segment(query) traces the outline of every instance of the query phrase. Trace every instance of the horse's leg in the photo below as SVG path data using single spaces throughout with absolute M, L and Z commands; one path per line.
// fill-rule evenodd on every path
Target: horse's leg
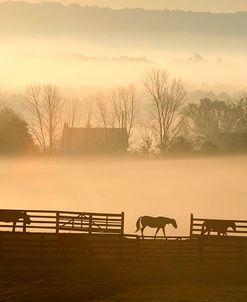
M 164 236 L 167 240 L 166 236 L 165 229 L 165 227 L 162 228 Z
M 206 231 L 205 228 L 205 221 L 202 226 L 201 232 L 201 236 L 204 236 Z
M 144 239 L 144 230 L 146 227 L 147 226 L 142 226 L 141 229 L 142 239 Z
M 159 232 L 160 228 L 158 227 L 155 234 L 154 238 L 155 240 L 158 232 Z

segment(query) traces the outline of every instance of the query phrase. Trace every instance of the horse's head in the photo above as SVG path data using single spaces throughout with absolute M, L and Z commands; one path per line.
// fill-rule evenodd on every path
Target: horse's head
M 30 216 L 25 213 L 24 214 L 24 218 L 23 218 L 26 224 L 31 224 L 31 221 Z
M 171 223 L 173 227 L 177 229 L 177 224 L 175 219 L 171 219 Z

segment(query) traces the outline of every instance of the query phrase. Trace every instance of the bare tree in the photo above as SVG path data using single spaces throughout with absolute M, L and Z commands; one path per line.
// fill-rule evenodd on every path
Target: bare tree
M 28 124 L 31 132 L 39 144 L 42 151 L 45 152 L 49 151 L 50 155 L 54 152 L 58 139 L 61 122 L 63 106 L 63 102 L 57 87 L 53 85 L 46 85 L 42 86 L 34 84 L 27 87 L 25 94 L 25 106 L 29 112 L 31 116 L 30 120 Z
M 140 153 L 143 154 L 149 155 L 155 151 L 153 147 L 153 142 L 152 127 L 149 125 L 148 121 L 143 121 L 140 125 L 138 131 L 139 129 L 139 141 L 138 148 Z
M 81 109 L 81 104 L 78 98 L 73 98 L 71 99 L 66 99 L 64 105 L 65 105 L 64 112 L 64 121 L 69 124 L 67 125 L 72 128 L 78 126 L 80 123 L 82 118 Z
M 84 116 L 85 126 L 89 128 L 91 128 L 93 123 L 93 105 L 91 101 L 92 100 L 87 100 L 85 101 Z
M 115 117 L 113 114 L 110 102 L 108 96 L 104 94 L 100 91 L 94 96 L 94 100 L 96 108 L 96 119 L 100 127 L 109 128 L 113 128 L 115 125 Z
M 120 128 L 126 129 L 128 138 L 129 144 L 131 143 L 130 139 L 131 139 L 135 125 L 137 121 L 138 109 L 138 104 L 136 94 L 136 88 L 132 85 L 130 85 L 126 87 L 119 87 L 113 90 L 112 91 L 110 98 L 112 103 L 112 106 L 113 114 L 115 118 L 115 123 L 119 129 Z
M 31 119 L 28 124 L 31 132 L 34 136 L 43 152 L 46 152 L 46 142 L 45 129 L 44 112 L 42 96 L 42 87 L 36 84 L 32 84 L 26 88 L 25 97 L 25 101 L 24 105 L 31 115 Z
M 120 87 L 113 89 L 107 96 L 101 92 L 95 96 L 95 100 L 97 112 L 97 119 L 101 127 L 110 128 L 114 128 L 126 129 L 127 133 L 128 142 L 131 143 L 131 139 L 133 135 L 133 131 L 137 121 L 138 108 L 138 104 L 136 94 L 136 88 L 132 85 L 125 87 Z
M 58 143 L 59 130 L 61 123 L 63 108 L 63 102 L 61 96 L 57 87 L 53 85 L 50 84 L 48 85 L 43 86 L 42 92 L 43 96 L 44 112 L 45 121 L 46 129 L 48 137 L 49 145 L 49 152 L 51 155 L 56 147 L 57 141 Z
M 144 84 L 145 88 L 153 106 L 152 115 L 152 121 L 153 119 L 152 127 L 155 139 L 158 146 L 161 152 L 167 152 L 169 148 L 173 142 L 176 138 L 183 130 L 185 119 L 184 115 L 181 114 L 181 110 L 183 106 L 185 94 L 183 83 L 178 79 L 170 79 L 166 71 L 162 69 L 153 69 L 147 72 L 144 80 Z

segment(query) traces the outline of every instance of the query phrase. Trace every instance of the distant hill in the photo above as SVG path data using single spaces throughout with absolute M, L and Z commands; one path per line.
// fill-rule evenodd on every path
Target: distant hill
M 201 36 L 239 38 L 245 38 L 247 33 L 247 13 L 224 14 L 202 13 L 178 11 L 170 11 L 134 9 L 113 10 L 108 8 L 90 7 L 82 7 L 76 4 L 65 6 L 55 3 L 50 3 L 36 4 L 21 2 L 4 2 L 0 4 L 0 35 L 44 35 L 75 36 L 96 35 L 100 38 L 115 35 L 113 36 L 142 39 L 146 37 L 158 38 L 156 37 L 183 36 Z

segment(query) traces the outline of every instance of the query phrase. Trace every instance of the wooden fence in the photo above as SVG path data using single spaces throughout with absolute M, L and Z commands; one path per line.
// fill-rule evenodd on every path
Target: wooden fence
M 21 220 L 17 225 L 17 232 L 12 232 L 12 223 L 0 223 L 0 261 L 15 259 L 38 260 L 50 260 L 77 259 L 75 261 L 94 262 L 105 260 L 125 260 L 143 263 L 155 263 L 168 266 L 173 265 L 190 268 L 200 265 L 211 266 L 213 268 L 217 266 L 226 267 L 231 266 L 235 268 L 239 267 L 247 269 L 247 221 L 235 221 L 237 228 L 235 233 L 228 231 L 233 236 L 201 236 L 202 225 L 205 219 L 191 217 L 190 237 L 158 237 L 154 239 L 150 236 L 141 237 L 134 235 L 124 235 L 124 214 L 91 213 L 56 211 L 47 211 L 27 210 L 26 212 L 33 222 L 28 226 Z
M 101 213 L 76 212 L 64 211 L 54 211 L 32 210 L 19 210 L 30 216 L 31 224 L 28 224 L 23 220 L 18 221 L 16 227 L 16 231 L 31 232 L 53 232 L 57 233 L 64 232 L 79 232 L 91 234 L 98 233 L 107 233 L 124 234 L 124 213 L 119 214 Z M 0 222 L 0 231 L 11 231 L 13 226 L 13 222 L 9 223 Z
M 99 259 L 103 260 L 116 259 L 130 259 L 134 260 L 138 259 L 148 261 L 168 257 L 176 257 L 184 255 L 188 255 L 193 256 L 197 255 L 198 248 L 198 244 L 195 240 L 191 240 L 187 237 L 168 237 L 166 240 L 162 237 L 150 240 L 142 239 L 138 236 L 133 235 L 109 234 L 64 234 L 44 233 L 0 232 L 0 258 L 6 259 L 19 258 L 47 259 L 72 258 L 84 258 L 88 260 L 92 259 L 94 260 Z M 62 250 L 60 243 L 64 238 L 68 244 Z
M 206 219 L 207 218 L 194 218 L 193 214 L 191 214 L 190 223 L 190 237 L 192 238 L 201 236 L 203 224 Z M 242 237 L 246 237 L 247 235 L 247 220 L 227 220 L 230 221 L 235 222 L 236 227 L 236 231 L 233 231 L 230 227 L 227 231 L 228 235 L 233 236 Z M 216 233 L 212 231 L 212 235 L 215 235 Z
M 63 250 L 59 244 L 59 240 L 66 234 L 44 233 L 25 233 L 19 232 L 15 233 L 7 232 L 0 232 L 0 261 L 17 259 L 36 260 L 75 260 L 79 263 L 83 262 L 90 263 L 100 261 L 125 260 L 144 263 L 157 263 L 169 266 L 176 265 L 190 269 L 195 266 L 202 265 L 206 267 L 230 267 L 247 269 L 247 238 L 241 237 L 209 237 L 205 236 L 204 238 L 173 237 L 165 239 L 158 238 L 154 240 L 141 239 L 140 236 L 115 234 L 67 234 L 68 239 L 72 237 L 76 238 L 76 242 L 86 242 L 86 245 L 67 245 Z

